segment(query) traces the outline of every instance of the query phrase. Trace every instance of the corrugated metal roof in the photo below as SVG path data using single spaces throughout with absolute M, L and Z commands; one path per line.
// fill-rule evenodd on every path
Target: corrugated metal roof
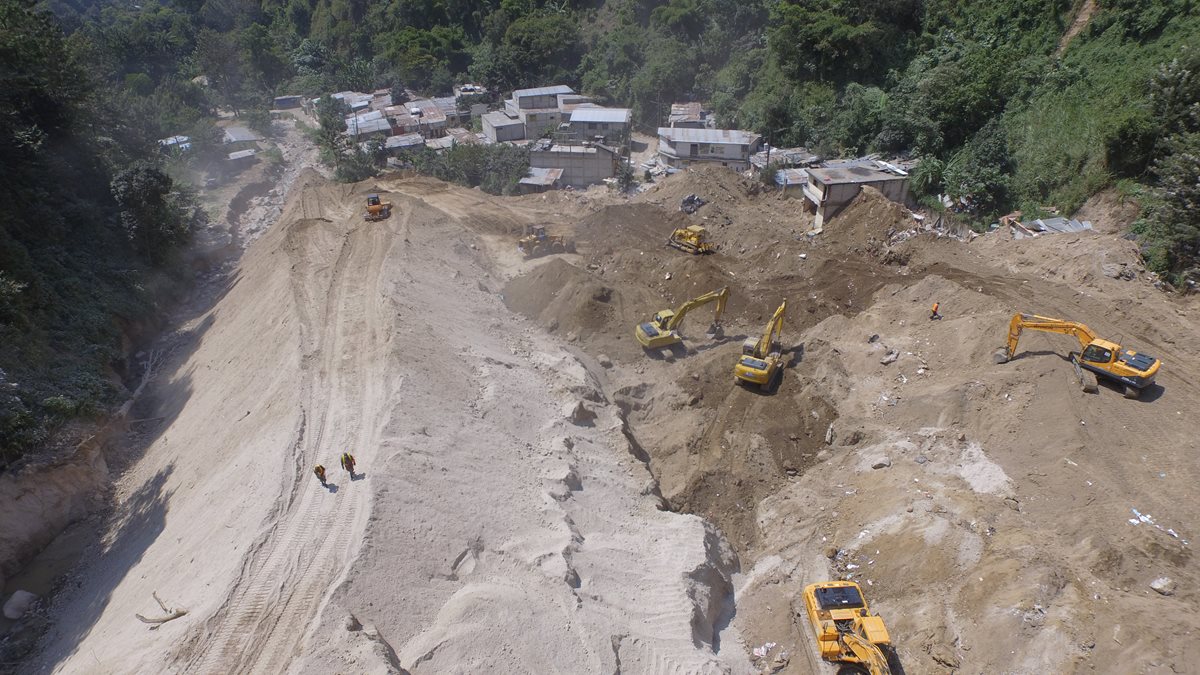
M 557 95 L 560 94 L 571 94 L 575 92 L 571 87 L 564 85 L 545 86 L 544 87 L 514 90 L 512 98 L 517 99 L 524 97 Z
M 808 173 L 803 169 L 795 168 L 779 169 L 775 175 L 775 183 L 785 187 L 795 185 L 802 185 L 808 181 Z
M 681 141 L 685 142 L 727 144 L 752 144 L 758 135 L 742 130 L 705 129 L 659 127 L 658 135 L 667 139 L 671 142 Z
M 561 180 L 563 173 L 563 168 L 548 168 L 532 167 L 529 169 L 530 175 L 520 180 L 519 183 L 523 184 L 539 186 L 552 186 L 556 181 Z
M 599 107 L 593 108 L 581 107 L 571 111 L 570 122 L 591 122 L 610 123 L 629 124 L 631 117 L 631 110 L 622 108 L 605 108 Z
M 383 132 L 391 132 L 391 125 L 387 119 L 374 119 L 356 123 L 352 122 L 348 124 L 346 133 L 352 136 L 357 136 L 370 133 Z
M 247 128 L 238 126 L 225 127 L 224 134 L 225 143 L 250 142 L 255 142 L 263 139 L 263 137 Z
M 397 148 L 401 148 L 419 146 L 425 144 L 425 140 L 419 133 L 409 133 L 388 137 L 385 142 L 385 147 L 390 149 Z
M 252 149 L 245 150 L 229 153 L 228 158 L 230 161 L 252 157 L 259 151 Z
M 697 102 L 691 102 L 689 103 L 676 103 L 671 106 L 670 120 L 673 122 L 682 121 L 701 121 L 705 118 L 701 104 Z

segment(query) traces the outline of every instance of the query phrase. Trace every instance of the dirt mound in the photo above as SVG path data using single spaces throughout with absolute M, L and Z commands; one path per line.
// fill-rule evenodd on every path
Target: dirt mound
M 671 211 L 654 204 L 631 203 L 606 206 L 577 222 L 574 227 L 576 240 L 585 245 L 595 255 L 610 255 L 618 251 L 643 246 L 651 247 L 664 245 L 674 229 L 686 227 L 691 223 L 685 214 L 678 211 Z
M 821 245 L 834 249 L 855 253 L 865 252 L 876 255 L 888 248 L 888 242 L 898 232 L 910 229 L 916 224 L 908 210 L 902 205 L 888 199 L 877 190 L 868 186 L 863 188 L 850 204 L 826 223 L 819 239 Z
M 532 273 L 512 279 L 504 288 L 504 303 L 512 310 L 536 320 L 550 332 L 558 332 L 564 335 L 603 334 L 621 323 L 619 319 L 624 313 L 624 303 L 620 293 L 583 270 L 560 259 L 555 259 L 537 267 Z

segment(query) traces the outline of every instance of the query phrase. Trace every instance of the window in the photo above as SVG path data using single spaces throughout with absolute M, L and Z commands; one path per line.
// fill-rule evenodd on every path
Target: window
M 1098 345 L 1092 345 L 1087 346 L 1082 355 L 1082 360 L 1095 363 L 1109 363 L 1112 359 L 1112 352 L 1109 350 Z

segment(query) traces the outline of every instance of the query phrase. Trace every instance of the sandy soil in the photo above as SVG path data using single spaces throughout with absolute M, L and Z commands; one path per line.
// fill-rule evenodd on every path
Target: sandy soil
M 859 579 L 890 627 L 904 673 L 1187 672 L 1200 660 L 1197 573 L 1191 549 L 1200 513 L 1197 485 L 1197 301 L 1155 291 L 1129 242 L 1105 231 L 1014 241 L 995 233 L 967 242 L 920 232 L 905 209 L 867 193 L 812 239 L 796 203 L 722 170 L 674 175 L 631 200 L 593 192 L 501 199 L 417 177 L 341 187 L 310 173 L 298 178 L 279 220 L 248 248 L 237 275 L 156 384 L 158 425 L 144 457 L 122 481 L 119 517 L 104 551 L 56 603 L 57 625 L 28 669 L 34 672 L 822 672 L 795 609 L 806 583 L 835 577 Z M 1034 334 L 1022 338 L 1020 357 L 1000 367 L 990 359 L 1014 310 L 1072 318 L 1164 359 L 1159 385 L 1134 402 L 1109 387 L 1083 395 L 1065 358 L 1071 338 Z M 633 341 L 633 325 L 661 309 L 725 285 L 732 290 L 723 338 L 707 339 L 708 308 L 684 322 L 685 349 L 649 356 Z M 784 297 L 789 365 L 777 390 L 765 393 L 735 385 L 731 372 L 743 338 L 756 333 Z M 536 221 L 576 238 L 580 253 L 524 261 L 513 250 L 513 234 Z M 663 246 L 671 227 L 704 222 L 722 249 L 696 258 Z M 332 468 L 344 448 L 361 460 L 357 479 L 334 468 L 328 490 L 310 475 L 315 462 Z M 190 613 L 153 631 L 132 616 L 159 612 L 150 592 Z M 391 220 L 363 223 L 360 201 L 376 190 L 397 204 Z M 677 212 L 678 199 L 693 192 L 711 201 L 690 218 Z M 1170 596 L 1149 589 L 1159 576 L 1173 579 Z M 935 300 L 945 319 L 927 320 Z

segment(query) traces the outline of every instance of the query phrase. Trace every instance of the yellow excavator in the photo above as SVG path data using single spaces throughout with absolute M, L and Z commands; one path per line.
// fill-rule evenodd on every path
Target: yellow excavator
M 716 251 L 717 246 L 707 240 L 707 230 L 703 226 L 695 225 L 690 225 L 685 228 L 678 228 L 673 231 L 668 241 L 668 245 L 677 249 L 694 254 L 708 254 Z
M 370 221 L 379 221 L 390 217 L 392 205 L 390 202 L 382 202 L 378 194 L 368 194 L 366 202 L 366 210 L 364 216 L 365 220 Z
M 1070 335 L 1077 339 L 1081 348 L 1081 353 L 1071 353 L 1071 359 L 1084 392 L 1093 393 L 1098 391 L 1097 376 L 1106 378 L 1124 386 L 1125 398 L 1137 399 L 1142 390 L 1153 383 L 1162 363 L 1158 359 L 1121 346 L 1114 342 L 1098 338 L 1087 326 L 1081 323 L 1029 314 L 1017 313 L 1010 322 L 1007 341 L 1004 348 L 995 353 L 994 358 L 997 364 L 1007 362 L 1015 356 L 1020 336 L 1024 330 L 1029 330 Z
M 786 305 L 786 299 L 778 308 L 765 326 L 763 334 L 757 338 L 747 338 L 743 343 L 742 354 L 734 368 L 735 381 L 756 384 L 762 389 L 769 389 L 782 367 L 782 355 L 781 334 Z
M 720 333 L 720 321 L 724 312 L 729 293 L 728 286 L 716 291 L 707 293 L 684 303 L 675 309 L 665 309 L 655 314 L 652 320 L 638 324 L 635 331 L 637 340 L 646 349 L 657 349 L 676 345 L 683 341 L 677 330 L 687 314 L 693 309 L 713 302 L 717 303 L 714 320 L 706 334 L 711 337 Z
M 888 654 L 891 649 L 890 637 L 882 618 L 871 614 L 860 585 L 851 581 L 830 581 L 811 584 L 804 589 L 805 608 L 822 658 L 833 663 L 850 664 L 856 668 L 864 668 L 872 675 L 891 675 Z

